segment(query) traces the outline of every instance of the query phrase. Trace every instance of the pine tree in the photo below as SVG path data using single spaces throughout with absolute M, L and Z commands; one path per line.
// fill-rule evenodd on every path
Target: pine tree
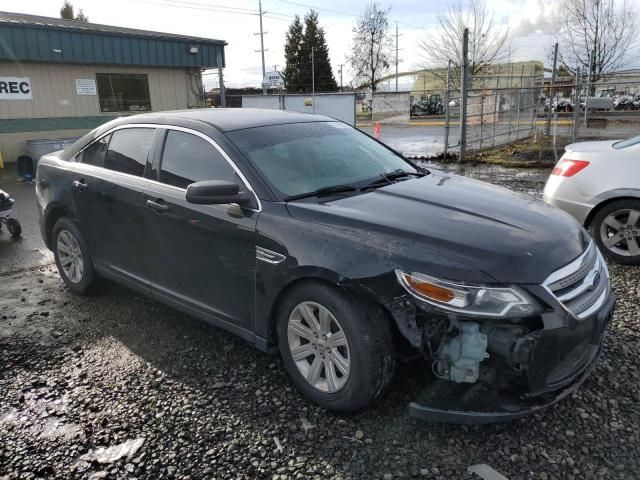
M 311 9 L 305 17 L 305 29 L 302 43 L 301 54 L 301 78 L 303 82 L 302 86 L 304 91 L 310 91 L 312 88 L 312 47 L 313 49 L 313 71 L 315 79 L 315 90 L 319 92 L 335 91 L 339 90 L 333 74 L 330 62 L 328 48 L 323 27 L 319 27 L 318 17 L 318 13 Z
M 69 0 L 66 0 L 60 10 L 60 16 L 62 19 L 75 20 L 85 22 L 89 21 L 88 17 L 85 14 L 81 8 L 76 16 L 73 5 L 71 4 Z
M 60 17 L 63 19 L 73 20 L 75 18 L 73 5 L 67 0 L 65 0 L 64 4 L 60 10 Z
M 285 48 L 285 57 L 286 61 L 285 76 L 287 91 L 292 92 L 308 92 L 312 90 L 312 57 L 311 53 L 313 47 L 314 59 L 315 90 L 319 92 L 337 91 L 338 87 L 332 72 L 324 29 L 319 27 L 318 16 L 317 12 L 310 10 L 304 19 L 304 26 L 298 16 L 295 17 L 287 33 Z
M 303 86 L 301 79 L 301 50 L 303 38 L 303 27 L 300 18 L 296 15 L 293 22 L 289 27 L 286 38 L 285 51 L 285 59 L 286 63 L 284 72 L 286 87 L 288 91 L 301 91 Z

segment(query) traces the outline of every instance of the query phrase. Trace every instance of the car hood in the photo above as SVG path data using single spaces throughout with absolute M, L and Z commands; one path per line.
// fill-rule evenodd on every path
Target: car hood
M 612 145 L 620 140 L 611 141 L 610 139 L 606 141 L 600 141 L 580 142 L 567 145 L 564 149 L 568 152 L 592 152 L 609 151 L 612 149 Z
M 536 199 L 500 187 L 451 174 L 433 173 L 422 178 L 404 181 L 363 194 L 326 202 L 292 202 L 288 204 L 290 215 L 300 220 L 366 231 L 370 236 L 377 233 L 385 238 L 385 243 L 378 243 L 384 254 L 389 256 L 400 250 L 407 252 L 407 244 L 415 253 L 415 264 L 397 265 L 401 268 L 423 268 L 431 262 L 442 265 L 442 259 L 454 260 L 470 269 L 478 269 L 497 282 L 539 284 L 551 273 L 580 255 L 584 250 L 589 240 L 581 226 L 569 215 Z M 458 269 L 446 278 L 463 281 L 479 276 L 470 272 L 468 278 L 464 279 L 464 269 Z M 435 259 L 418 258 L 426 251 L 421 246 L 426 246 Z M 403 262 L 411 263 L 405 252 Z M 422 271 L 429 275 L 437 272 Z M 437 273 L 443 275 L 441 268 Z

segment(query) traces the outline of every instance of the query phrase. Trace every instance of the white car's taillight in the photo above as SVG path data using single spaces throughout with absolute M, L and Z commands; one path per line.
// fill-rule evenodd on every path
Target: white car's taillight
M 585 168 L 589 165 L 588 161 L 579 160 L 561 159 L 557 164 L 552 171 L 551 175 L 561 176 L 566 177 L 570 177 L 576 174 Z

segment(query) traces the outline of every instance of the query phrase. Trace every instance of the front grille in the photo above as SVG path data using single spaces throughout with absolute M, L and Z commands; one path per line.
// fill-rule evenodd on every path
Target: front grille
M 608 273 L 605 262 L 592 241 L 586 251 L 578 258 L 564 267 L 551 274 L 544 283 L 545 288 L 552 293 L 565 309 L 581 320 L 594 313 L 605 301 L 609 287 Z

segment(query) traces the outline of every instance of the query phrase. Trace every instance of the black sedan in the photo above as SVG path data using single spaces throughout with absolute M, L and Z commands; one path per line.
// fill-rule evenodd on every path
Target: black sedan
M 412 415 L 453 422 L 490 422 L 520 417 L 553 403 L 577 387 L 594 366 L 614 303 L 606 263 L 584 229 L 565 213 L 536 200 L 491 185 L 448 174 L 425 170 L 351 126 L 325 117 L 276 111 L 211 109 L 137 115 L 112 121 L 90 132 L 66 150 L 42 157 L 37 169 L 37 191 L 43 238 L 53 251 L 61 277 L 72 292 L 85 293 L 93 287 L 97 276 L 107 277 L 241 336 L 263 351 L 280 351 L 285 367 L 300 390 L 317 404 L 342 413 L 363 408 L 383 393 L 393 379 L 397 358 L 424 357 L 430 387 L 410 408 Z

